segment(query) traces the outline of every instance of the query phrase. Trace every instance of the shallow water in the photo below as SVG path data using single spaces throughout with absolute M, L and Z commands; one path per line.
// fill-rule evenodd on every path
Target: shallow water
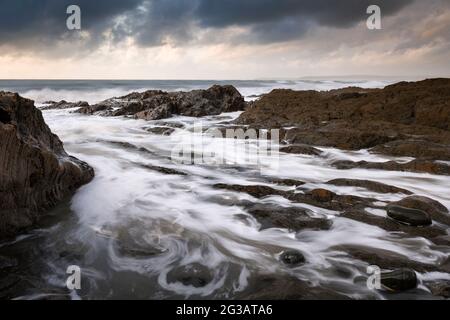
M 424 286 L 403 295 L 391 295 L 370 290 L 355 279 L 365 274 L 368 265 L 332 248 L 340 245 L 357 244 L 393 251 L 407 256 L 413 260 L 435 265 L 450 256 L 450 248 L 434 246 L 424 238 L 413 238 L 397 233 L 390 233 L 376 227 L 339 217 L 340 213 L 302 204 L 295 204 L 276 196 L 258 200 L 246 195 L 212 188 L 217 183 L 267 185 L 285 190 L 294 189 L 271 184 L 267 177 L 290 178 L 307 182 L 298 192 L 324 187 L 339 194 L 350 194 L 374 198 L 381 202 L 395 201 L 405 197 L 400 194 L 378 194 L 361 188 L 325 186 L 324 182 L 338 178 L 368 179 L 396 186 L 438 200 L 450 209 L 449 178 L 424 174 L 355 169 L 348 171 L 337 170 L 329 165 L 336 160 L 356 160 L 385 161 L 393 158 L 370 154 L 366 151 L 346 152 L 334 149 L 323 149 L 324 157 L 281 154 L 267 155 L 257 167 L 240 163 L 233 165 L 182 165 L 171 160 L 171 151 L 178 142 L 190 139 L 195 142 L 203 138 L 192 129 L 199 119 L 179 117 L 167 121 L 184 124 L 184 129 L 177 129 L 171 137 L 149 134 L 145 129 L 159 125 L 158 121 L 152 122 L 122 118 L 106 118 L 73 114 L 68 110 L 44 112 L 46 122 L 64 143 L 67 152 L 85 161 L 95 168 L 96 174 L 94 181 L 78 190 L 75 196 L 55 208 L 36 230 L 11 242 L 0 244 L 0 255 L 9 259 L 11 265 L 6 272 L 0 270 L 0 297 L 24 299 L 80 299 L 148 299 L 199 298 L 206 299 L 238 297 L 244 290 L 251 291 L 251 278 L 259 274 L 291 274 L 316 286 L 327 288 L 352 298 L 396 299 L 401 298 L 433 298 Z M 260 230 L 260 224 L 241 208 L 226 204 L 238 200 L 246 200 L 307 208 L 311 216 L 326 217 L 334 221 L 331 230 L 292 232 L 282 229 Z M 197 287 L 171 281 L 171 275 L 178 272 L 177 268 L 195 263 L 206 267 L 210 283 Z M 278 260 L 279 254 L 285 249 L 297 249 L 305 255 L 307 264 L 289 270 Z M 68 265 L 79 265 L 82 271 L 82 290 L 70 292 L 65 287 Z M 204 128 L 213 127 L 226 120 L 234 119 L 239 113 L 201 119 Z M 176 169 L 188 175 L 168 175 L 149 169 L 148 165 Z M 449 273 L 419 274 L 420 279 L 450 279 Z M 228 149 L 220 155 L 229 160 L 239 158 L 239 150 Z M 204 137 L 204 144 L 216 149 L 223 141 Z M 385 211 L 369 209 L 368 214 L 385 215 Z

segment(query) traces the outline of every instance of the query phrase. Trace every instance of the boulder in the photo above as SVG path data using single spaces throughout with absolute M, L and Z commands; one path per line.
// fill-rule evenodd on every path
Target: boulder
M 381 283 L 383 287 L 387 290 L 394 292 L 399 292 L 404 291 L 411 290 L 416 288 L 418 284 L 417 276 L 414 270 L 403 268 L 392 271 L 388 272 L 383 272 L 381 275 Z
M 41 111 L 36 108 L 33 101 L 25 99 L 14 93 L 0 92 L 0 232 L 0 238 L 12 237 L 25 228 L 33 226 L 44 213 L 81 186 L 91 181 L 94 175 L 93 169 L 84 162 L 68 155 L 65 151 L 62 143 L 57 136 L 52 133 L 44 121 Z
M 397 202 L 391 203 L 390 205 L 403 207 L 413 209 L 420 210 L 427 213 L 432 219 L 436 221 L 450 226 L 450 215 L 448 209 L 444 205 L 437 201 L 423 196 L 411 196 L 403 199 Z
M 300 265 L 305 263 L 306 259 L 302 253 L 296 250 L 289 250 L 282 252 L 280 256 L 280 260 L 286 265 L 290 267 L 296 267 Z
M 411 226 L 428 226 L 432 224 L 432 220 L 429 215 L 425 212 L 421 210 L 407 208 L 396 205 L 389 205 L 387 208 L 387 212 L 388 216 L 397 221 Z

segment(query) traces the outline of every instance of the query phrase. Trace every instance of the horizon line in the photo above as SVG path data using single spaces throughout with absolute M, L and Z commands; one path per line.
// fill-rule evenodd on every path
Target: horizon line
M 258 78 L 236 79 L 220 78 L 216 79 L 198 78 L 133 78 L 60 78 L 0 78 L 0 81 L 293 81 L 329 79 L 355 79 L 357 78 L 367 80 L 372 79 L 385 80 L 402 79 L 406 80 L 442 78 L 450 78 L 450 75 L 446 76 L 440 75 L 417 75 L 401 76 L 403 75 L 396 76 L 388 75 L 390 76 L 370 75 L 331 75 L 325 76 L 314 76 L 292 77 L 288 77 L 284 78 L 278 77 L 271 78 L 265 77 Z

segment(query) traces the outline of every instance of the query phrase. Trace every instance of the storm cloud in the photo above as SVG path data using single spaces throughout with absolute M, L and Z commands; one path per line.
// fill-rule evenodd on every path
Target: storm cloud
M 66 8 L 72 4 L 80 5 L 82 12 L 82 30 L 89 34 L 87 46 L 96 47 L 106 40 L 117 42 L 127 39 L 133 39 L 139 46 L 160 46 L 170 39 L 172 43 L 179 45 L 199 41 L 198 33 L 203 30 L 220 31 L 230 27 L 238 27 L 244 29 L 244 34 L 228 41 L 241 41 L 263 43 L 268 43 L 300 39 L 310 29 L 319 26 L 335 28 L 348 28 L 367 19 L 366 9 L 374 0 L 343 0 L 339 1 L 327 0 L 189 0 L 61 0 L 0 0 L 0 45 L 18 46 L 23 48 L 50 45 L 55 42 L 76 41 L 77 33 L 66 29 Z M 377 0 L 377 4 L 381 6 L 384 17 L 395 14 L 414 0 Z

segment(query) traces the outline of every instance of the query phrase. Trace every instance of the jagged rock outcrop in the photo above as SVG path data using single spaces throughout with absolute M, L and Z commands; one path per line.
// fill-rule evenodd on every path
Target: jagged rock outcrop
M 95 114 L 105 116 L 132 116 L 137 119 L 152 120 L 157 120 L 169 118 L 175 115 L 180 115 L 194 117 L 201 117 L 205 116 L 218 115 L 225 112 L 232 112 L 245 110 L 246 104 L 244 99 L 234 86 L 222 86 L 216 85 L 206 90 L 196 90 L 188 92 L 167 92 L 156 90 L 152 90 L 141 93 L 132 93 L 122 97 L 109 99 L 95 105 L 82 107 L 75 112 L 86 114 Z
M 241 125 L 249 125 L 256 128 L 289 128 L 283 138 L 289 143 L 331 147 L 350 150 L 370 149 L 374 152 L 397 156 L 405 156 L 431 160 L 450 161 L 450 79 L 431 79 L 418 82 L 403 82 L 380 89 L 349 88 L 325 92 L 307 91 L 275 90 L 253 103 L 239 118 L 236 122 Z
M 58 102 L 53 101 L 49 101 L 44 103 L 45 106 L 40 109 L 43 110 L 53 110 L 57 109 L 59 110 L 75 108 L 80 108 L 87 107 L 89 106 L 88 102 L 83 101 L 75 102 L 68 102 L 64 100 L 62 100 Z
M 30 227 L 38 220 L 39 216 L 82 185 L 87 183 L 94 177 L 94 171 L 89 165 L 67 154 L 64 149 L 62 143 L 57 136 L 53 134 L 43 119 L 42 114 L 34 105 L 33 101 L 23 98 L 14 93 L 0 92 L 0 239 L 13 236 L 23 229 Z

